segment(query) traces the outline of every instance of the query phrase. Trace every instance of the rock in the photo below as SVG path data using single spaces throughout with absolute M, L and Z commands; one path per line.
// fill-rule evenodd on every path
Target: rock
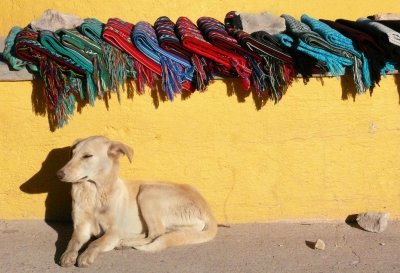
M 359 213 L 356 220 L 359 226 L 365 230 L 371 232 L 377 232 L 375 233 L 383 232 L 387 227 L 389 217 L 389 213 L 375 212 L 367 212 L 363 213 Z
M 325 250 L 325 245 L 324 241 L 323 241 L 320 239 L 318 239 L 315 244 L 314 247 L 314 249 L 321 250 Z

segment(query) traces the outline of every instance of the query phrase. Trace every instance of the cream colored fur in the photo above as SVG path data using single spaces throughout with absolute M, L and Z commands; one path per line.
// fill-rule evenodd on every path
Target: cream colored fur
M 98 254 L 116 248 L 130 247 L 145 251 L 156 251 L 174 246 L 207 242 L 215 237 L 217 230 L 217 225 L 208 204 L 195 188 L 189 185 L 155 182 L 130 181 L 126 183 L 118 177 L 119 167 L 119 156 L 125 155 L 132 161 L 133 150 L 129 147 L 120 142 L 113 141 L 101 136 L 96 136 L 75 141 L 72 147 L 72 159 L 56 174 L 61 181 L 72 183 L 72 217 L 74 225 L 73 235 L 60 261 L 61 266 L 70 266 L 76 264 L 81 267 L 86 267 L 93 263 Z M 92 241 L 84 252 L 78 258 L 78 252 L 84 244 L 88 242 L 92 236 L 97 236 L 96 240 Z

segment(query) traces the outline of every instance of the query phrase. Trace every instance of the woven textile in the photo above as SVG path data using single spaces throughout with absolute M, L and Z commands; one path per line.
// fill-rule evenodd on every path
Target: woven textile
M 390 28 L 395 31 L 400 33 L 400 19 L 398 20 L 384 20 L 378 21 L 379 23 L 384 25 Z
M 281 15 L 285 18 L 287 30 L 292 36 L 285 34 L 279 34 L 276 36 L 283 45 L 290 48 L 294 47 L 298 50 L 315 58 L 323 62 L 332 75 L 336 76 L 344 74 L 344 67 L 353 65 L 353 60 L 343 56 L 341 56 L 342 50 L 329 44 L 320 35 L 313 31 L 312 31 L 310 27 L 288 15 Z
M 17 57 L 27 62 L 38 66 L 40 75 L 43 78 L 45 87 L 44 92 L 48 109 L 52 113 L 54 113 L 54 118 L 60 128 L 68 122 L 69 116 L 73 114 L 76 100 L 74 94 L 83 92 L 81 79 L 86 74 L 84 70 L 74 65 L 71 59 L 65 57 L 55 52 L 51 53 L 42 46 L 38 40 L 39 36 L 38 33 L 30 29 L 25 29 L 17 34 L 15 46 Z
M 349 27 L 360 31 L 369 34 L 374 40 L 377 45 L 383 49 L 384 53 L 385 60 L 392 61 L 396 61 L 400 60 L 400 47 L 397 46 L 389 42 L 386 34 L 373 27 L 368 24 L 342 19 L 337 19 L 336 22 L 340 23 Z
M 272 36 L 265 32 L 256 32 L 251 35 L 244 31 L 240 30 L 240 26 L 235 23 L 237 17 L 236 12 L 232 11 L 227 13 L 224 21 L 227 32 L 236 39 L 242 47 L 262 58 L 261 66 L 267 75 L 264 79 L 271 93 L 270 95 L 275 101 L 279 101 L 282 95 L 293 80 L 296 74 L 292 57 L 282 49 Z
M 371 82 L 371 87 L 374 87 L 374 84 L 379 84 L 381 77 L 381 71 L 385 65 L 385 55 L 384 51 L 374 40 L 370 35 L 366 33 L 350 27 L 340 23 L 328 20 L 321 19 L 319 20 L 328 25 L 341 33 L 345 36 L 352 40 L 357 49 L 363 52 L 368 60 Z
M 400 33 L 378 22 L 373 21 L 367 18 L 360 18 L 356 21 L 365 24 L 381 32 L 386 35 L 387 35 L 387 41 L 397 46 L 400 46 Z
M 137 23 L 131 35 L 131 38 L 137 48 L 145 55 L 156 63 L 161 65 L 162 73 L 162 83 L 163 89 L 166 93 L 167 97 L 172 101 L 176 93 L 181 93 L 182 85 L 185 81 L 191 81 L 193 77 L 193 66 L 186 60 L 176 55 L 170 53 L 162 49 L 158 44 L 156 33 L 152 26 L 146 22 L 142 21 Z
M 364 92 L 372 86 L 370 75 L 368 60 L 363 53 L 355 49 L 354 45 L 352 40 L 346 37 L 326 24 L 322 22 L 312 18 L 307 15 L 303 15 L 301 18 L 301 21 L 309 26 L 312 30 L 320 35 L 329 43 L 334 47 L 341 51 L 341 55 L 353 60 L 352 70 L 355 84 L 358 92 Z
M 247 90 L 250 86 L 249 77 L 251 73 L 247 67 L 245 72 L 240 69 L 244 66 L 239 67 L 238 60 L 236 59 L 236 55 L 231 54 L 216 47 L 206 41 L 200 31 L 195 24 L 185 17 L 179 17 L 176 23 L 177 34 L 180 39 L 183 46 L 188 50 L 199 55 L 207 58 L 215 62 L 215 66 L 213 66 L 213 72 L 217 71 L 221 75 L 233 76 L 236 75 L 229 72 L 232 71 L 237 72 L 242 81 L 243 88 Z M 245 61 L 245 59 L 241 57 L 241 62 Z
M 114 47 L 102 39 L 102 34 L 105 24 L 94 18 L 88 18 L 79 26 L 78 30 L 93 43 L 86 41 L 84 42 L 89 46 L 84 49 L 92 52 L 95 57 L 97 66 L 99 66 L 102 91 L 110 90 L 118 93 L 118 99 L 120 99 L 119 87 L 122 85 L 123 89 L 127 78 L 129 77 L 134 78 L 136 77 L 133 65 L 133 59 L 124 52 Z
M 217 20 L 213 18 L 209 17 L 202 17 L 197 20 L 197 25 L 203 36 L 209 42 L 217 48 L 221 50 L 219 54 L 222 54 L 226 56 L 230 62 L 233 69 L 239 76 L 242 82 L 243 88 L 247 90 L 250 86 L 250 80 L 252 76 L 252 70 L 250 67 L 257 70 L 254 75 L 258 74 L 260 79 L 255 79 L 255 82 L 263 80 L 263 71 L 258 67 L 260 66 L 259 62 L 248 54 L 247 58 L 252 58 L 252 61 L 248 62 L 243 56 L 245 50 L 239 53 L 240 46 L 236 47 L 237 41 L 233 38 L 228 35 L 223 24 Z M 266 87 L 260 81 L 257 85 L 257 91 L 261 92 Z
M 65 58 L 69 58 L 74 67 L 78 67 L 83 70 L 86 78 L 87 90 L 87 97 L 82 91 L 80 94 L 82 99 L 88 99 L 91 105 L 93 105 L 96 97 L 96 87 L 92 75 L 94 71 L 94 67 L 91 61 L 83 55 L 77 51 L 68 47 L 63 46 L 58 35 L 50 31 L 41 31 L 39 35 L 39 41 L 47 51 L 49 51 L 53 55 L 59 54 Z
M 200 30 L 203 30 L 204 35 L 209 42 L 215 46 L 225 51 L 238 56 L 242 56 L 245 58 L 243 65 L 244 66 L 243 70 L 247 69 L 247 65 L 251 69 L 246 73 L 250 73 L 251 77 L 251 82 L 255 88 L 256 91 L 260 93 L 265 92 L 268 86 L 267 80 L 267 76 L 262 68 L 262 58 L 256 54 L 240 46 L 236 40 L 228 34 L 225 28 L 224 24 L 213 18 L 207 17 L 202 17 L 196 20 Z
M 156 78 L 161 75 L 161 66 L 146 56 L 135 47 L 131 40 L 130 36 L 134 28 L 134 25 L 117 18 L 110 18 L 107 23 L 104 29 L 103 34 L 103 39 L 115 47 L 123 51 L 132 57 L 134 61 L 134 65 L 133 66 L 136 72 L 136 78 L 140 92 L 143 93 L 145 85 L 152 87 Z
M 207 69 L 208 65 L 207 60 L 203 57 L 189 51 L 181 45 L 179 38 L 175 35 L 175 25 L 167 16 L 162 16 L 156 20 L 155 25 L 154 25 L 158 41 L 161 48 L 186 60 L 192 64 L 195 70 L 193 77 L 193 84 L 195 89 L 202 91 L 204 91 L 209 84 L 212 79 L 212 75 L 210 69 Z
M 38 68 L 34 65 L 27 63 L 27 62 L 20 59 L 16 56 L 15 49 L 15 40 L 18 33 L 22 31 L 22 28 L 16 26 L 11 29 L 4 42 L 5 43 L 4 48 L 2 55 L 3 57 L 9 64 L 14 70 L 21 70 L 25 68 L 27 65 L 31 70 L 32 71 L 38 71 Z

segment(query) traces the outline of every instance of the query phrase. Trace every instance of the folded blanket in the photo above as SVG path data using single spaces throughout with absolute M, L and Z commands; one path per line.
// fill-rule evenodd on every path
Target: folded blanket
M 133 58 L 134 62 L 134 68 L 136 72 L 136 77 L 140 93 L 143 93 L 146 84 L 151 87 L 153 87 L 154 81 L 157 77 L 157 75 L 161 75 L 161 66 L 146 56 L 135 47 L 131 40 L 130 36 L 133 30 L 134 25 L 117 18 L 110 18 L 107 23 L 104 30 L 103 35 L 103 39 L 115 47 L 125 52 Z
M 286 31 L 285 20 L 282 18 L 274 15 L 269 12 L 253 13 L 244 13 L 235 11 L 233 15 L 234 17 L 233 22 L 235 29 L 242 30 L 245 32 L 250 34 L 254 32 L 260 31 L 264 31 L 270 34 L 270 35 L 274 35 Z
M 384 51 L 374 40 L 370 35 L 366 33 L 337 22 L 332 21 L 328 20 L 320 19 L 320 21 L 328 25 L 342 34 L 352 40 L 357 49 L 363 52 L 368 60 L 371 82 L 373 88 L 375 84 L 379 84 L 381 77 L 381 71 L 385 64 L 385 55 Z
M 91 73 L 97 89 L 98 95 L 102 96 L 104 92 L 106 92 L 111 88 L 111 84 L 110 77 L 106 64 L 102 62 L 99 56 L 102 52 L 101 46 L 79 33 L 79 31 L 75 29 L 60 29 L 55 33 L 60 37 L 60 41 L 63 46 L 68 49 L 82 56 L 91 63 L 91 68 L 94 70 Z
M 354 45 L 352 40 L 346 37 L 326 24 L 322 22 L 312 18 L 307 15 L 301 15 L 301 21 L 309 26 L 312 30 L 320 35 L 329 43 L 334 47 L 341 51 L 340 55 L 348 58 L 353 60 L 352 70 L 355 84 L 358 92 L 364 92 L 372 86 L 370 75 L 368 60 L 363 53 L 355 49 Z
M 123 89 L 124 87 L 127 77 L 136 78 L 136 73 L 133 67 L 133 59 L 129 55 L 106 42 L 102 39 L 102 34 L 105 24 L 94 18 L 88 18 L 80 25 L 78 29 L 83 35 L 96 44 L 88 44 L 91 51 L 96 52 L 97 67 L 99 65 L 101 82 L 103 92 L 109 89 L 117 94 L 120 101 L 120 95 L 119 88 L 121 84 Z M 101 47 L 99 53 L 97 46 Z
M 186 60 L 192 64 L 195 70 L 193 77 L 193 83 L 196 90 L 204 91 L 209 84 L 212 79 L 212 75 L 210 69 L 206 69 L 208 68 L 207 60 L 203 57 L 189 51 L 182 46 L 178 38 L 175 33 L 175 25 L 167 16 L 162 16 L 156 20 L 154 27 L 157 36 L 158 42 L 161 48 Z
M 378 22 L 370 20 L 371 19 L 365 18 L 360 18 L 356 21 L 365 24 L 387 35 L 387 40 L 391 43 L 397 46 L 400 46 L 400 33 L 399 33 L 392 29 Z
M 65 57 L 55 52 L 50 52 L 38 42 L 39 34 L 31 29 L 26 28 L 17 34 L 15 48 L 17 57 L 27 62 L 38 66 L 40 75 L 44 81 L 44 93 L 49 113 L 54 116 L 55 121 L 60 128 L 68 122 L 69 117 L 73 114 L 75 107 L 75 92 L 82 94 L 82 79 L 86 73 L 84 70 L 74 65 L 70 58 Z
M 248 65 L 251 69 L 251 81 L 257 92 L 261 93 L 267 90 L 268 85 L 267 80 L 267 76 L 262 68 L 262 58 L 258 55 L 244 48 L 239 45 L 235 38 L 231 37 L 225 29 L 225 25 L 213 18 L 207 17 L 202 17 L 198 19 L 197 23 L 200 29 L 201 30 L 205 30 L 204 33 L 207 40 L 213 45 L 225 51 L 238 56 L 242 56 L 247 60 L 244 60 L 246 65 Z
M 315 32 L 307 25 L 299 21 L 288 15 L 282 15 L 286 22 L 287 31 L 292 35 L 292 37 L 286 34 L 279 34 L 276 36 L 283 45 L 290 48 L 292 47 L 321 61 L 323 61 L 328 70 L 332 75 L 336 76 L 344 74 L 344 67 L 353 65 L 353 60 L 343 56 L 343 51 L 339 48 L 333 46 L 323 39 L 320 35 Z
M 201 33 L 195 24 L 185 17 L 179 17 L 176 23 L 177 34 L 181 41 L 183 46 L 188 50 L 197 54 L 205 57 L 215 62 L 217 66 L 219 66 L 221 74 L 230 75 L 228 71 L 233 71 L 238 74 L 242 81 L 243 88 L 247 90 L 250 86 L 249 78 L 251 71 L 246 65 L 246 60 L 241 57 L 224 51 L 206 41 Z M 213 69 L 218 69 L 217 67 L 213 67 Z M 232 73 L 231 76 L 235 76 Z
M 316 65 L 317 60 L 300 52 L 296 51 L 289 52 L 289 50 L 285 51 L 274 37 L 264 31 L 258 31 L 251 34 L 251 35 L 241 30 L 241 27 L 238 27 L 236 22 L 238 17 L 235 11 L 231 11 L 226 14 L 224 22 L 225 23 L 225 27 L 229 34 L 237 39 L 241 46 L 257 54 L 263 58 L 264 62 L 264 71 L 274 76 L 268 76 L 269 88 L 278 94 L 280 90 L 286 90 L 287 86 L 292 82 L 294 77 L 299 73 L 302 75 L 305 80 L 311 77 L 313 73 L 317 73 Z
M 386 26 L 395 31 L 400 33 L 400 19 L 398 20 L 383 20 L 377 21 L 381 24 Z
M 137 23 L 131 35 L 131 38 L 137 48 L 146 56 L 161 66 L 162 74 L 162 87 L 170 101 L 174 99 L 175 94 L 181 93 L 182 85 L 185 81 L 191 81 L 193 77 L 193 66 L 186 60 L 176 55 L 170 53 L 162 49 L 158 44 L 156 33 L 152 26 L 146 22 L 142 21 Z
M 383 49 L 384 53 L 385 59 L 391 61 L 398 61 L 400 58 L 400 47 L 397 46 L 389 42 L 387 34 L 386 34 L 374 27 L 370 25 L 365 23 L 352 21 L 343 19 L 337 19 L 336 22 L 340 23 L 347 26 L 363 32 L 369 34 L 379 46 Z
M 216 20 L 210 17 L 202 17 L 197 20 L 197 25 L 203 36 L 209 43 L 204 43 L 209 47 L 205 50 L 209 53 L 221 59 L 225 62 L 230 64 L 232 70 L 236 72 L 241 80 L 244 89 L 247 90 L 250 86 L 250 80 L 252 71 L 247 62 L 247 60 L 230 49 L 227 50 L 226 46 L 221 46 L 222 42 L 215 42 L 218 40 L 220 41 L 222 36 L 227 36 L 231 39 L 236 42 L 234 39 L 225 34 L 226 32 L 223 24 Z M 220 44 L 217 46 L 213 43 Z M 214 38 L 218 36 L 220 39 Z M 202 46 L 199 43 L 198 46 Z
M 18 71 L 23 69 L 27 66 L 29 67 L 31 71 L 38 71 L 38 67 L 34 65 L 20 59 L 16 56 L 15 49 L 15 40 L 18 33 L 22 31 L 21 27 L 14 26 L 10 31 L 7 37 L 6 37 L 3 51 L 2 55 L 3 57 L 13 69 Z
M 91 105 L 93 105 L 96 97 L 96 87 L 92 75 L 94 71 L 94 67 L 91 61 L 79 52 L 71 48 L 65 47 L 61 42 L 59 37 L 54 33 L 50 31 L 41 31 L 39 35 L 39 41 L 43 47 L 53 55 L 58 54 L 66 58 L 69 58 L 71 63 L 76 67 L 78 67 L 84 71 L 87 82 L 87 97 L 81 92 L 81 99 L 88 99 Z

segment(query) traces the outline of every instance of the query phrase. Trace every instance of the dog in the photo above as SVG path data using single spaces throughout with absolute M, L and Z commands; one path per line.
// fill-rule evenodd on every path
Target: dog
M 65 267 L 77 264 L 80 267 L 88 267 L 100 253 L 121 248 L 133 248 L 144 251 L 157 251 L 174 246 L 202 243 L 212 240 L 216 236 L 217 230 L 217 224 L 207 202 L 195 188 L 189 185 L 164 182 L 123 181 L 119 176 L 119 157 L 125 154 L 131 163 L 133 155 L 133 149 L 118 141 L 113 141 L 103 136 L 93 136 L 83 139 L 78 139 L 71 146 L 72 153 L 70 161 L 56 173 L 58 179 L 64 182 L 72 183 L 72 217 L 74 230 L 66 250 L 60 258 L 60 265 Z M 78 252 L 93 236 L 98 238 L 91 242 L 82 254 L 78 256 Z

